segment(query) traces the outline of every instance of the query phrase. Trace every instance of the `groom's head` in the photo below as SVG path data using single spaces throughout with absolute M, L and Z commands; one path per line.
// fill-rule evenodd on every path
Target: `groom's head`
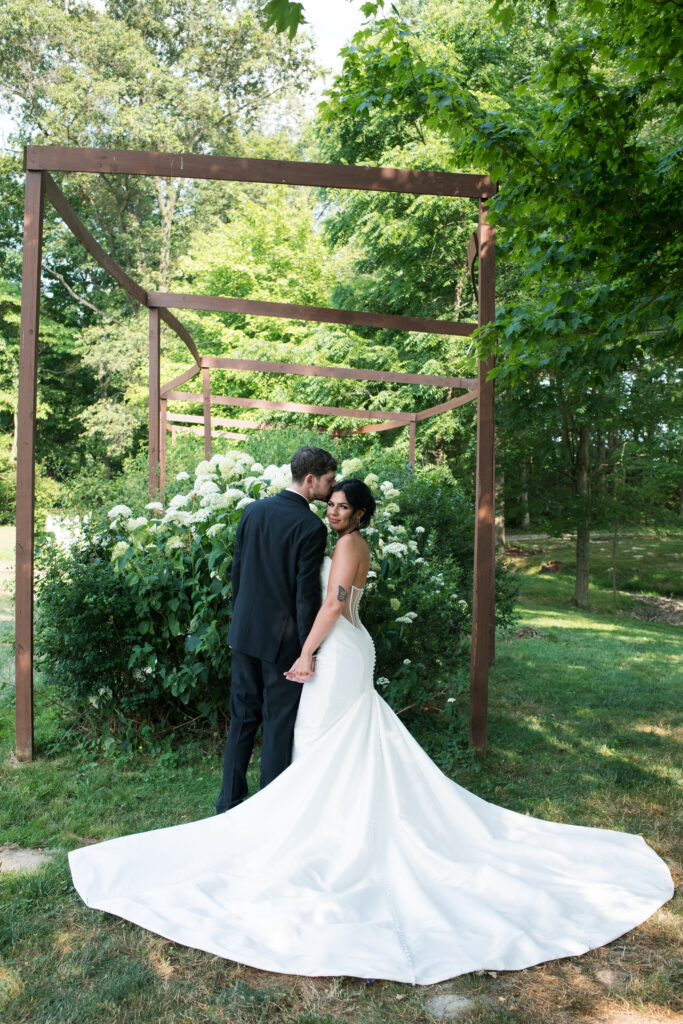
M 337 463 L 333 456 L 324 449 L 311 446 L 302 446 L 293 455 L 290 463 L 293 485 L 310 501 L 315 498 L 319 500 L 326 500 L 335 482 Z

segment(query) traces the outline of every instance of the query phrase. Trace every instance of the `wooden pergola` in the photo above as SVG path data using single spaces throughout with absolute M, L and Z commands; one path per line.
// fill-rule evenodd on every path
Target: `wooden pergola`
M 465 389 L 466 393 L 421 413 L 400 413 L 378 410 L 349 410 L 278 402 L 256 406 L 333 415 L 354 415 L 387 421 L 361 429 L 378 430 L 409 424 L 412 454 L 417 421 L 450 410 L 477 397 L 477 460 L 470 700 L 470 744 L 483 752 L 486 746 L 489 665 L 494 657 L 495 615 L 494 458 L 494 384 L 489 378 L 494 356 L 479 361 L 477 379 L 202 357 L 191 335 L 170 309 L 195 309 L 466 337 L 495 318 L 495 231 L 487 217 L 486 202 L 497 190 L 489 176 L 416 170 L 135 151 L 32 146 L 25 148 L 24 167 L 26 171 L 18 411 L 16 537 L 16 750 L 19 761 L 33 758 L 33 657 L 35 442 L 39 321 L 44 200 L 48 200 L 86 250 L 132 298 L 149 310 L 149 493 L 158 493 L 165 457 L 167 401 L 180 397 L 203 401 L 205 452 L 211 451 L 211 406 L 210 369 L 214 367 L 402 383 L 440 385 Z M 379 191 L 476 199 L 479 203 L 479 222 L 467 249 L 470 271 L 478 259 L 478 323 L 460 322 L 210 296 L 145 291 L 107 254 L 77 216 L 49 172 L 128 174 Z M 162 388 L 160 376 L 160 329 L 162 321 L 182 339 L 195 361 L 192 368 Z M 199 372 L 202 377 L 202 394 L 180 393 L 174 390 Z M 226 404 L 245 405 L 258 401 L 220 395 Z

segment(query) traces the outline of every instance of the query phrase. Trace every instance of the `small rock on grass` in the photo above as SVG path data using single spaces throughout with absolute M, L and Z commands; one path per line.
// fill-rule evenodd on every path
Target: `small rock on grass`
M 467 1011 L 473 1009 L 473 1004 L 471 1000 L 463 996 L 451 994 L 445 994 L 432 997 L 427 1004 L 427 1010 L 434 1019 L 440 1021 L 454 1021 Z

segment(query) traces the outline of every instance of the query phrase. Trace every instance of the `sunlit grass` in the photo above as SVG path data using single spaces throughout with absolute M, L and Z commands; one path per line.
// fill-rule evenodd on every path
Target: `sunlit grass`
M 86 909 L 71 886 L 65 852 L 81 843 L 210 815 L 220 783 L 222 739 L 193 740 L 174 753 L 151 755 L 141 750 L 120 759 L 64 750 L 57 756 L 45 753 L 60 736 L 57 718 L 39 679 L 36 700 L 37 759 L 21 766 L 13 758 L 13 709 L 11 687 L 0 692 L 0 841 L 55 850 L 55 861 L 27 875 L 2 876 L 0 887 L 0 1020 L 5 1024 L 157 1024 L 233 1024 L 429 1024 L 428 1002 L 435 990 L 379 982 L 366 987 L 362 980 L 293 978 L 261 972 L 176 945 L 118 919 Z M 677 881 L 682 872 L 683 827 L 681 817 L 683 715 L 680 698 L 682 629 L 632 618 L 633 600 L 624 594 L 615 610 L 610 591 L 594 586 L 594 609 L 587 613 L 570 607 L 573 582 L 570 573 L 538 577 L 538 565 L 567 551 L 562 545 L 519 561 L 526 582 L 520 600 L 520 624 L 540 635 L 498 638 L 495 666 L 491 674 L 488 754 L 483 763 L 466 757 L 453 762 L 456 780 L 490 801 L 548 819 L 640 833 L 667 860 Z M 683 928 L 679 896 L 639 928 L 601 950 L 519 972 L 465 976 L 438 988 L 474 1000 L 466 1019 L 473 1024 L 499 1024 L 507 1020 L 548 1024 L 624 1018 L 633 1024 L 679 1021 L 682 1009 L 679 967 Z M 0 593 L 0 638 L 11 637 L 10 595 Z M 12 663 L 1 646 L 0 669 L 6 682 L 11 678 Z M 664 552 L 651 560 L 656 574 L 672 554 L 663 539 Z M 653 579 L 642 571 L 643 590 L 653 590 Z

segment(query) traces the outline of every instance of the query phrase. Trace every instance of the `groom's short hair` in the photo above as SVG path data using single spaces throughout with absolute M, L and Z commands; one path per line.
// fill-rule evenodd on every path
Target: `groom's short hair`
M 290 464 L 293 482 L 300 483 L 309 473 L 319 478 L 327 473 L 337 469 L 337 462 L 329 452 L 321 448 L 306 445 L 299 448 L 293 455 Z

